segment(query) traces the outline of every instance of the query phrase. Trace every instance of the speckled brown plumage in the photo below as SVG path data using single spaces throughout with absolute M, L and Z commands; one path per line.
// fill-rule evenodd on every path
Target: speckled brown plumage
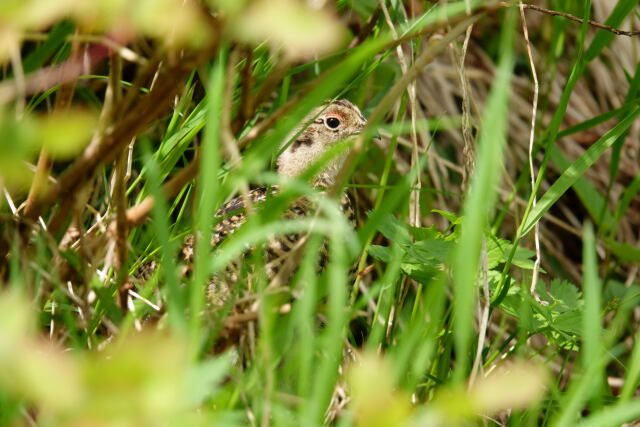
M 246 208 L 245 204 L 248 200 L 252 207 L 257 208 L 270 196 L 275 196 L 279 189 L 275 186 L 268 188 L 264 187 L 251 190 L 246 196 L 239 196 L 229 201 L 216 213 L 216 217 L 223 218 L 216 225 L 212 234 L 211 245 L 215 247 L 222 243 L 226 237 L 238 230 L 246 221 Z M 265 258 L 265 273 L 268 280 L 272 279 L 279 271 L 282 265 L 287 259 L 289 254 L 300 242 L 300 235 L 296 233 L 281 235 L 275 235 L 269 238 L 264 246 Z M 240 259 L 228 267 L 225 272 L 211 279 L 209 286 L 209 300 L 216 305 L 220 305 L 226 302 L 231 286 L 240 279 Z M 316 214 L 316 206 L 306 197 L 300 197 L 292 202 L 283 214 L 286 219 L 297 219 Z M 190 234 L 185 239 L 181 251 L 182 259 L 187 275 L 193 260 L 195 241 L 194 236 Z M 355 213 L 350 198 L 347 193 L 343 193 L 340 200 L 340 209 L 350 222 L 355 227 Z M 319 266 L 323 266 L 328 258 L 327 245 L 323 244 L 320 249 Z
M 367 122 L 358 108 L 347 100 L 339 100 L 319 107 L 294 131 L 293 135 L 298 135 L 294 141 L 283 146 L 283 150 L 277 161 L 277 172 L 284 177 L 297 177 L 316 161 L 324 152 L 337 142 L 358 135 Z M 278 187 L 255 188 L 243 196 L 239 196 L 227 202 L 215 215 L 222 219 L 216 224 L 211 236 L 211 244 L 216 247 L 228 236 L 240 228 L 246 221 L 246 202 L 257 208 L 271 195 L 278 193 Z M 265 244 L 265 272 L 270 281 L 279 271 L 291 252 L 300 243 L 300 236 L 296 234 L 271 236 Z M 238 260 L 227 267 L 226 271 L 211 279 L 209 289 L 209 301 L 215 305 L 221 305 L 227 300 L 232 288 L 241 278 L 242 260 Z M 311 184 L 317 188 L 326 188 L 333 184 L 336 176 L 343 164 L 346 154 L 331 160 L 312 180 Z M 284 218 L 293 219 L 314 215 L 318 210 L 308 197 L 300 197 L 292 202 L 284 212 Z M 181 253 L 185 274 L 189 274 L 193 260 L 195 241 L 193 234 L 185 238 Z M 355 216 L 350 199 L 346 193 L 341 195 L 340 204 L 344 215 L 355 225 Z M 321 247 L 320 266 L 324 264 L 328 256 L 326 243 Z

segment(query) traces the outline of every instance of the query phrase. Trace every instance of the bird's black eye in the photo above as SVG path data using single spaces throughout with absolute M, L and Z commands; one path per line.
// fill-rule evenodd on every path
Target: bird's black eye
M 327 127 L 333 130 L 337 129 L 340 125 L 341 123 L 339 119 L 335 117 L 328 117 L 325 122 Z

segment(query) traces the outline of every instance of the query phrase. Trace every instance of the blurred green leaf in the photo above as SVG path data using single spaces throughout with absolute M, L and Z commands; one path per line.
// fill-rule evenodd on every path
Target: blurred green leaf
M 420 283 L 425 284 L 429 284 L 434 278 L 440 270 L 438 269 L 436 265 L 432 264 L 403 262 L 401 265 L 401 270 L 410 277 Z
M 40 45 L 26 56 L 23 62 L 23 66 L 25 74 L 35 71 L 39 67 L 40 67 L 54 55 L 56 51 L 62 47 L 66 41 L 66 37 L 71 34 L 75 27 L 73 24 L 67 21 L 63 21 L 56 24 L 49 32 L 47 40 Z
M 618 242 L 612 239 L 607 239 L 606 244 L 613 254 L 615 254 L 621 261 L 628 262 L 640 262 L 640 250 L 637 246 L 622 242 Z
M 10 391 L 32 403 L 44 408 L 58 411 L 69 409 L 80 401 L 82 390 L 80 386 L 80 372 L 68 355 L 63 354 L 61 350 L 39 336 L 35 328 L 34 314 L 30 303 L 17 293 L 2 293 L 0 297 L 0 354 L 0 388 Z
M 389 240 L 403 245 L 411 245 L 411 238 L 407 229 L 406 224 L 402 222 L 390 214 L 385 214 L 380 222 L 378 226 L 379 231 Z
M 510 253 L 513 247 L 512 243 L 506 240 L 488 234 L 486 237 L 486 242 L 488 262 L 488 268 L 493 269 L 497 267 L 501 264 L 507 262 Z M 524 269 L 532 269 L 534 265 L 534 261 L 532 259 L 535 255 L 535 251 L 520 247 L 517 247 L 511 261 L 512 264 Z
M 188 46 L 199 47 L 211 36 L 210 29 L 206 22 L 196 1 L 192 0 L 138 0 L 134 2 L 125 2 L 117 17 L 111 25 L 115 26 L 120 25 L 130 17 L 133 27 L 146 35 L 163 40 L 170 47 Z M 108 4 L 110 0 L 102 0 Z
M 426 240 L 431 240 L 443 237 L 445 237 L 435 226 L 429 227 L 414 227 L 407 224 L 407 228 L 412 237 L 417 241 Z
M 31 161 L 39 149 L 38 132 L 38 122 L 30 116 L 25 116 L 21 120 L 17 120 L 7 112 L 0 110 L 0 178 L 10 187 L 18 187 L 26 188 L 30 184 L 33 174 L 25 163 Z
M 377 245 L 369 245 L 369 254 L 376 259 L 383 262 L 389 262 L 391 255 L 391 251 L 389 247 Z
M 105 351 L 91 354 L 83 362 L 83 376 L 86 382 L 86 394 L 82 405 L 69 415 L 81 424 L 110 424 L 126 421 L 128 425 L 156 425 L 184 410 L 186 401 L 184 392 L 187 379 L 186 348 L 185 341 L 167 334 L 148 332 L 121 338 L 116 342 L 108 344 Z
M 88 143 L 93 132 L 95 131 L 97 123 L 97 118 L 96 114 L 88 111 L 78 110 L 74 111 L 54 112 L 39 119 L 38 136 L 43 146 L 51 156 L 55 159 L 65 160 L 73 157 L 83 149 Z
M 425 263 L 443 263 L 447 261 L 454 246 L 454 242 L 447 241 L 440 239 L 431 239 L 427 240 L 421 240 L 410 246 L 408 250 L 408 254 Z
M 250 5 L 239 18 L 238 22 L 234 26 L 234 30 L 240 39 L 255 44 L 259 44 L 267 41 L 276 50 L 284 50 L 286 56 L 292 59 L 309 59 L 326 54 L 340 47 L 346 40 L 346 30 L 339 20 L 324 10 L 313 10 L 304 3 L 293 0 L 257 0 Z
M 524 408 L 541 399 L 544 394 L 549 379 L 546 370 L 542 365 L 522 360 L 518 360 L 505 363 L 473 385 L 469 391 L 470 399 L 480 412 L 497 413 L 502 410 Z
M 54 21 L 62 18 L 68 15 L 75 7 L 80 5 L 81 1 L 77 0 L 63 0 L 52 2 L 45 0 L 4 0 L 0 13 L 0 23 L 6 25 L 11 24 L 10 27 L 28 30 L 38 30 L 49 25 Z
M 470 425 L 469 419 L 479 414 L 492 415 L 504 410 L 515 410 L 529 407 L 542 398 L 546 390 L 549 378 L 545 368 L 539 364 L 521 360 L 510 360 L 501 363 L 487 375 L 479 376 L 476 382 L 467 387 L 455 386 L 445 387 L 438 391 L 433 403 L 431 418 L 428 425 Z
M 453 213 L 437 209 L 434 209 L 430 212 L 436 213 L 442 216 L 446 219 L 453 225 L 457 225 L 462 223 L 463 219 L 464 218 Z
M 210 35 L 204 19 L 195 1 L 169 0 L 140 0 L 133 2 L 122 0 L 97 0 L 93 1 L 75 0 L 61 0 L 57 1 L 39 0 L 5 0 L 0 12 L 0 25 L 20 31 L 37 31 L 47 27 L 57 20 L 69 18 L 75 21 L 80 28 L 88 32 L 103 31 L 107 33 L 113 31 L 122 32 L 131 31 L 163 40 L 166 45 L 200 45 Z M 8 42 L 0 36 L 0 60 Z
M 244 10 L 248 0 L 207 0 L 208 3 L 221 12 L 227 15 L 232 16 L 236 15 Z
M 583 308 L 584 304 L 581 293 L 575 285 L 565 280 L 555 279 L 550 283 L 550 289 L 547 294 L 546 288 L 542 287 L 541 296 L 554 306 L 554 309 L 560 312 L 575 311 L 579 311 Z M 545 299 L 545 293 L 547 297 Z
M 190 369 L 187 375 L 187 379 L 185 391 L 186 395 L 185 399 L 188 406 L 196 406 L 215 396 L 218 390 L 218 387 L 222 379 L 227 373 L 231 364 L 231 356 L 228 354 L 211 359 L 206 360 L 197 364 Z
M 352 365 L 349 374 L 349 382 L 353 392 L 353 408 L 358 426 L 374 427 L 378 426 L 407 425 L 411 413 L 411 407 L 409 397 L 395 390 L 392 371 L 388 361 L 373 354 L 366 354 L 357 362 Z

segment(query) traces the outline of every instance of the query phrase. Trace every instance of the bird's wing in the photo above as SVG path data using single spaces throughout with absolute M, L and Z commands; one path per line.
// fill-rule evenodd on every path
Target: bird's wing
M 269 188 L 263 187 L 251 190 L 247 194 L 236 197 L 230 200 L 217 211 L 216 216 L 223 219 L 215 226 L 212 241 L 212 245 L 216 246 L 228 235 L 236 231 L 246 220 L 246 213 L 247 203 L 254 205 L 265 201 L 270 190 Z
M 263 187 L 251 190 L 247 194 L 236 197 L 230 200 L 226 203 L 216 212 L 215 216 L 223 219 L 215 225 L 211 240 L 211 246 L 218 246 L 227 236 L 235 232 L 246 220 L 246 214 L 247 202 L 252 205 L 265 201 L 270 188 Z M 188 267 L 193 261 L 195 242 L 195 238 L 193 234 L 188 234 L 185 238 L 181 250 L 181 258 Z

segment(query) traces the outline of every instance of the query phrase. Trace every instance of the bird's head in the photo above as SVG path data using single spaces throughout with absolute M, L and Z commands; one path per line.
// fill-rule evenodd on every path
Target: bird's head
M 287 146 L 277 160 L 277 169 L 279 174 L 290 177 L 295 177 L 303 172 L 334 144 L 360 134 L 367 122 L 358 107 L 345 99 L 341 99 L 324 105 L 314 110 L 303 122 L 303 128 L 297 128 L 294 134 L 298 134 L 297 138 Z M 333 183 L 346 157 L 346 152 L 332 159 L 326 166 L 314 179 L 314 184 L 329 185 Z

